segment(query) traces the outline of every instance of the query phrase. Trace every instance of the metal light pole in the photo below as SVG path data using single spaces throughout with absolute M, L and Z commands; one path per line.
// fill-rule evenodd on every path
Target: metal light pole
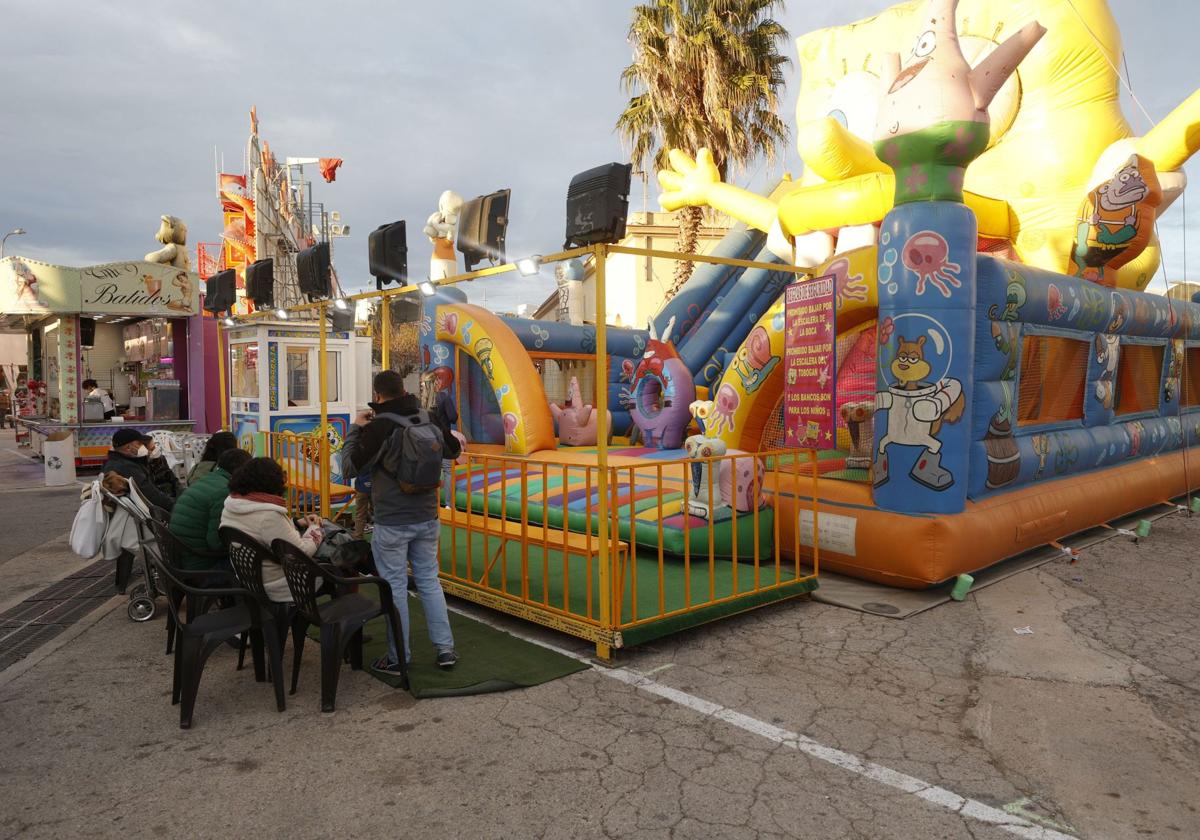
M 0 258 L 3 258 L 4 254 L 4 247 L 7 240 L 10 236 L 17 235 L 23 235 L 27 232 L 22 228 L 18 227 L 6 234 L 4 236 L 0 241 Z

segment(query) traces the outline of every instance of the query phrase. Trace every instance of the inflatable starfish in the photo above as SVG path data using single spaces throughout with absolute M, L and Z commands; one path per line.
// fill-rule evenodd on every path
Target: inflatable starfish
M 1181 193 L 1186 181 L 1181 167 L 1200 146 L 1200 90 L 1190 96 L 1145 136 L 1136 137 L 1120 108 L 1117 66 L 1121 56 L 1120 32 L 1104 0 L 961 0 L 954 18 L 964 60 L 978 69 L 1012 36 L 1036 22 L 1048 31 L 995 94 L 988 111 L 990 132 L 986 148 L 965 172 L 963 200 L 976 212 L 981 236 L 1023 262 L 1057 272 L 1067 272 L 1077 230 L 1077 210 L 1089 191 L 1106 181 L 1136 152 L 1154 164 L 1164 194 L 1159 214 Z M 874 226 L 892 206 L 897 189 L 893 169 L 874 152 L 875 124 L 881 108 L 881 70 L 887 54 L 909 49 L 932 24 L 928 0 L 900 3 L 867 20 L 812 32 L 797 39 L 801 82 L 797 102 L 797 148 L 806 166 L 802 179 L 777 202 L 720 182 L 710 154 L 701 149 L 694 158 L 677 149 L 670 154 L 672 168 L 659 173 L 664 209 L 707 204 L 770 234 L 771 247 L 802 265 L 819 265 L 834 253 L 874 243 Z M 1157 240 L 1152 239 L 1142 253 L 1115 273 L 1117 286 L 1143 289 L 1161 261 Z

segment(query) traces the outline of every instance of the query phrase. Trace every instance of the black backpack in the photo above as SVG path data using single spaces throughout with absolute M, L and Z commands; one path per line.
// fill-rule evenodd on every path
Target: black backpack
M 415 416 L 405 416 L 392 413 L 384 413 L 376 416 L 394 422 L 395 427 L 381 451 L 377 465 L 396 482 L 402 491 L 409 494 L 421 494 L 437 489 L 441 481 L 442 464 L 444 456 L 444 438 L 441 428 L 433 422 L 426 410 L 419 410 Z

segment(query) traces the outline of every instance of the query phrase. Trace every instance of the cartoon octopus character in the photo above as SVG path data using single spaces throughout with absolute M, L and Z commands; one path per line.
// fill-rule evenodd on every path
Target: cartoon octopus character
M 714 435 L 723 433 L 726 429 L 730 432 L 735 431 L 735 423 L 734 416 L 740 404 L 740 397 L 734 388 L 728 383 L 723 383 L 718 390 L 711 410 L 710 421 L 706 425 L 706 432 Z
M 1009 282 L 1006 287 L 1006 298 L 1004 307 L 1002 311 L 995 303 L 989 307 L 988 314 L 989 318 L 993 320 L 1010 321 L 1017 321 L 1019 317 L 1019 311 L 1026 301 L 1025 278 L 1016 271 L 1009 271 Z
M 848 300 L 866 301 L 868 297 L 868 288 L 862 273 L 850 275 L 850 264 L 848 259 L 843 257 L 830 263 L 826 271 L 834 276 L 835 280 L 836 307 L 840 310 Z
M 456 312 L 442 313 L 438 311 L 436 325 L 439 332 L 443 332 L 452 336 L 456 333 L 458 322 L 458 316 Z
M 1063 301 L 1062 295 L 1060 290 L 1056 284 L 1051 283 L 1048 288 L 1047 295 L 1047 313 L 1050 320 L 1058 320 L 1067 313 L 1067 308 Z
M 512 412 L 505 412 L 502 417 L 503 427 L 506 438 L 516 439 L 516 434 L 519 424 L 518 416 Z
M 902 261 L 906 268 L 917 274 L 916 295 L 923 295 L 927 282 L 933 285 L 944 297 L 949 298 L 951 294 L 950 286 L 957 288 L 962 287 L 958 275 L 962 266 L 948 259 L 949 245 L 943 236 L 931 230 L 924 230 L 912 235 L 905 244 L 902 253 Z

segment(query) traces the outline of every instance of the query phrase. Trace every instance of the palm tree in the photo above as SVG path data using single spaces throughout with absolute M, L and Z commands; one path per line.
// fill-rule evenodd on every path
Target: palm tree
M 622 87 L 632 95 L 615 128 L 631 149 L 631 161 L 643 171 L 650 156 L 656 169 L 664 168 L 670 148 L 681 148 L 693 154 L 702 147 L 710 149 L 723 181 L 732 169 L 743 169 L 760 155 L 772 162 L 780 145 L 787 141 L 787 127 L 777 114 L 778 93 L 783 83 L 782 67 L 790 61 L 779 53 L 779 44 L 788 37 L 787 30 L 770 16 L 777 8 L 782 11 L 784 0 L 653 0 L 635 7 L 628 37 L 634 48 L 634 60 L 621 74 Z M 680 208 L 678 249 L 689 254 L 695 251 L 702 219 L 702 208 Z M 677 263 L 674 283 L 666 298 L 672 297 L 692 273 L 692 262 Z

